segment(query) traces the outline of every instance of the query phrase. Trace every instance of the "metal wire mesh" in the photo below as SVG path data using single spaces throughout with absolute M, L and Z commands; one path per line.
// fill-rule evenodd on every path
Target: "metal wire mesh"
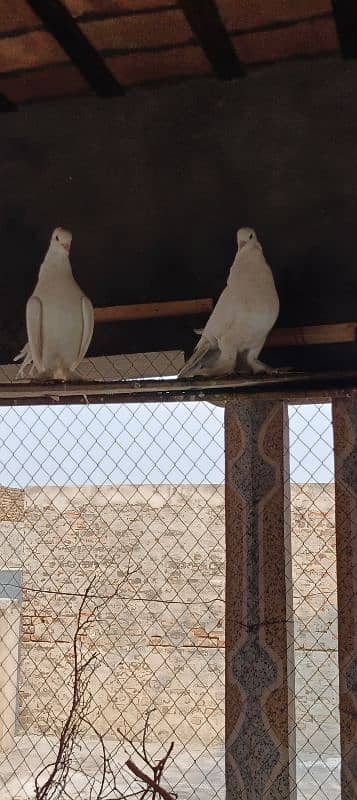
M 290 433 L 292 563 L 295 668 L 295 709 L 297 788 L 299 800 L 336 800 L 341 797 L 339 770 L 340 766 L 338 678 L 338 652 L 334 470 L 331 411 L 330 404 L 293 406 L 289 407 Z
M 164 767 L 162 785 L 173 797 L 212 800 L 225 798 L 224 755 L 224 578 L 225 554 L 223 408 L 202 402 L 70 406 L 0 407 L 0 800 L 54 800 L 58 797 L 106 800 L 143 795 L 148 786 L 125 765 L 129 757 L 150 778 L 158 774 L 153 768 L 175 743 Z M 290 406 L 290 457 L 295 704 L 294 715 L 297 800 L 338 800 L 340 796 L 334 485 L 331 409 L 328 405 Z M 53 773 L 66 724 L 72 738 L 65 750 L 57 781 L 43 794 L 45 780 Z M 75 693 L 81 695 L 71 719 Z
M 35 797 L 35 778 L 43 768 L 56 762 L 59 743 L 72 706 L 74 673 L 87 664 L 79 680 L 82 697 L 75 720 L 78 724 L 59 781 L 45 797 L 115 798 L 136 792 L 143 796 L 143 786 L 124 765 L 129 756 L 152 777 L 152 772 L 135 751 L 143 752 L 142 734 L 148 712 L 152 709 L 144 747 L 153 763 L 166 753 L 172 740 L 175 747 L 165 768 L 164 786 L 181 797 L 210 798 L 223 797 L 224 648 L 224 518 L 223 409 L 204 403 L 182 404 L 11 407 L 0 408 L 2 451 L 0 505 L 1 565 L 3 644 L 9 654 L 2 670 L 3 723 L 0 761 L 1 799 Z M 52 770 L 48 768 L 38 779 L 41 785 Z M 103 745 L 106 750 L 106 763 L 103 767 Z M 82 603 L 79 629 L 77 616 Z
M 182 351 L 163 351 L 159 352 L 136 353 L 108 356 L 108 355 L 83 359 L 76 371 L 77 376 L 84 381 L 99 381 L 132 380 L 139 379 L 176 376 L 184 362 L 184 355 Z M 20 383 L 31 379 L 31 363 L 23 365 L 19 362 L 10 364 L 0 365 L 0 383 Z

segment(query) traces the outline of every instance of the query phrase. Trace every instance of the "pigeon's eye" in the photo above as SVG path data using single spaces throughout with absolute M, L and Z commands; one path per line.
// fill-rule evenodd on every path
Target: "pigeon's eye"
M 57 234 L 55 238 L 58 242 L 59 240 L 59 238 Z
M 249 237 L 249 239 L 252 239 L 253 238 L 253 234 L 251 233 Z

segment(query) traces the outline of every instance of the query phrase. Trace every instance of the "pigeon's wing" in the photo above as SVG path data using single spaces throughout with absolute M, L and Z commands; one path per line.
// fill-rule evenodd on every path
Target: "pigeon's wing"
M 86 354 L 92 338 L 94 325 L 94 313 L 92 304 L 88 298 L 83 295 L 81 303 L 82 307 L 82 333 L 81 342 L 77 358 L 71 368 L 72 370 L 76 369 Z
M 209 337 L 215 339 L 219 342 L 222 337 L 227 335 L 231 327 L 234 323 L 237 315 L 237 308 L 239 301 L 235 294 L 227 287 L 225 287 L 217 301 L 217 302 L 207 322 L 205 328 Z
M 38 372 L 42 372 L 43 370 L 42 358 L 43 354 L 42 327 L 42 304 L 39 298 L 33 295 L 28 301 L 26 307 L 26 320 L 29 344 L 29 350 L 32 355 L 32 359 Z
M 192 377 L 199 372 L 202 367 L 207 367 L 211 365 L 212 361 L 214 362 L 220 354 L 220 351 L 217 344 L 213 344 L 209 339 L 203 337 L 198 343 L 192 355 L 185 364 L 178 374 L 178 378 L 185 378 Z

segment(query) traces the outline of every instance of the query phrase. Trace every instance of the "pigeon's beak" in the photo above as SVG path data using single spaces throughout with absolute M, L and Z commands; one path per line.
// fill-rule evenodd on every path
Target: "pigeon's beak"
M 240 240 L 240 245 L 239 243 L 240 249 L 243 249 L 244 245 L 245 246 L 247 242 L 246 240 Z
M 62 246 L 65 251 L 69 253 L 70 249 L 70 244 L 68 243 L 63 243 Z

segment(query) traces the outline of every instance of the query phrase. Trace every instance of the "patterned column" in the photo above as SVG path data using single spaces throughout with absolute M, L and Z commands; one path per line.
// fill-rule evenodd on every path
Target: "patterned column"
M 289 500 L 287 475 L 288 437 L 287 411 L 283 403 L 259 398 L 243 398 L 229 401 L 226 411 L 226 535 L 227 539 L 226 616 L 226 764 L 227 800 L 290 800 L 295 797 L 294 698 L 292 659 L 292 612 L 290 531 L 286 511 Z
M 357 796 L 357 396 L 354 392 L 351 398 L 337 399 L 333 404 L 335 463 L 336 531 L 337 571 L 339 673 L 341 744 L 341 800 L 356 800 Z

